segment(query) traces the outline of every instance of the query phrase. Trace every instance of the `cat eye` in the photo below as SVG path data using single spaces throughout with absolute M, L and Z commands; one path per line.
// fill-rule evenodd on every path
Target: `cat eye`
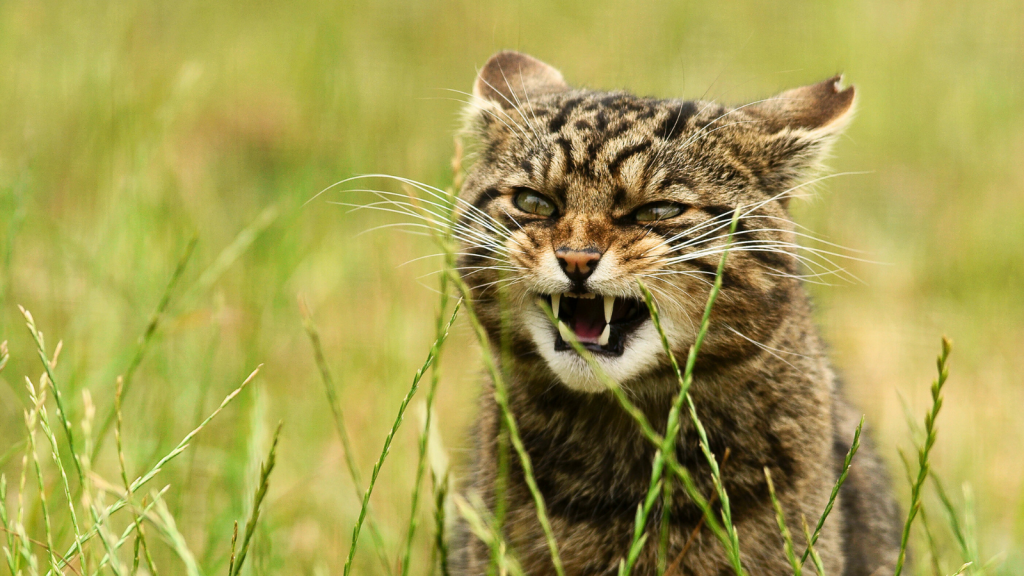
M 636 210 L 633 214 L 636 221 L 641 222 L 654 222 L 673 218 L 680 215 L 684 210 L 684 205 L 675 202 L 661 201 L 647 204 Z
M 519 189 L 513 199 L 515 206 L 524 212 L 544 217 L 550 217 L 555 214 L 556 210 L 555 205 L 548 199 L 539 193 L 529 189 Z

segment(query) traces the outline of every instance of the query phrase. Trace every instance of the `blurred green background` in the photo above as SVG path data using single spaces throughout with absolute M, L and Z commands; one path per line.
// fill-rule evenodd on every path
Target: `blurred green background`
M 898 391 L 921 419 L 942 333 L 956 343 L 934 462 L 958 504 L 969 481 L 982 557 L 996 556 L 995 573 L 1024 573 L 1024 153 L 1024 4 L 1018 0 L 644 3 L 582 2 L 181 2 L 9 0 L 0 3 L 0 341 L 9 340 L 12 358 L 0 382 L 0 455 L 24 437 L 25 374 L 38 379 L 41 367 L 16 304 L 31 309 L 50 346 L 64 340 L 58 373 L 75 422 L 83 418 L 82 390 L 88 389 L 102 416 L 189 238 L 199 237 L 196 249 L 125 402 L 125 441 L 130 470 L 136 474 L 168 450 L 260 362 L 266 366 L 256 382 L 156 482 L 173 485 L 167 499 L 189 544 L 207 572 L 225 569 L 233 520 L 243 520 L 269 432 L 280 418 L 286 425 L 251 569 L 256 574 L 339 574 L 358 509 L 296 302 L 305 296 L 322 333 L 365 479 L 408 386 L 433 338 L 437 259 L 405 263 L 436 251 L 428 239 L 388 230 L 359 233 L 397 219 L 329 204 L 327 200 L 367 200 L 337 191 L 302 205 L 324 187 L 354 174 L 382 172 L 447 187 L 461 95 L 490 54 L 506 47 L 526 51 L 560 68 L 570 83 L 668 97 L 708 97 L 738 104 L 844 72 L 860 95 L 858 116 L 835 150 L 832 169 L 866 173 L 833 178 L 793 208 L 802 225 L 879 263 L 849 262 L 847 268 L 864 282 L 813 287 L 820 321 L 852 399 L 861 407 L 895 478 L 904 478 L 896 448 L 911 449 Z M 445 357 L 438 403 L 441 435 L 458 472 L 468 458 L 480 367 L 469 328 L 460 322 Z M 413 409 L 396 440 L 372 502 L 389 548 L 397 557 L 406 524 L 420 421 Z M 938 508 L 928 501 L 939 546 L 951 548 Z M 380 569 L 365 542 L 355 566 L 361 574 Z M 428 563 L 428 520 L 412 557 L 419 567 Z M 97 467 L 111 480 L 117 476 L 110 442 Z M 20 472 L 20 455 L 0 469 L 12 479 Z

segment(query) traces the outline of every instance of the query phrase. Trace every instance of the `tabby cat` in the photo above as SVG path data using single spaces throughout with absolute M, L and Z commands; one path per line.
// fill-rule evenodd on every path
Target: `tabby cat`
M 567 340 L 571 333 L 622 387 L 661 434 L 679 385 L 636 283 L 641 279 L 654 295 L 674 356 L 683 360 L 694 340 L 735 209 L 741 214 L 690 393 L 722 469 L 745 568 L 753 575 L 791 574 L 763 472 L 770 471 L 799 553 L 804 550 L 801 516 L 813 527 L 824 508 L 859 419 L 844 400 L 816 329 L 801 277 L 806 271 L 787 206 L 851 118 L 855 90 L 838 88 L 839 77 L 733 109 L 711 102 L 641 98 L 625 93 L 570 88 L 556 69 L 522 53 L 502 52 L 492 57 L 478 74 L 466 116 L 479 153 L 461 189 L 457 229 L 462 242 L 460 267 L 499 363 L 504 316 L 509 401 L 545 502 L 566 574 L 615 574 L 631 543 L 636 510 L 648 491 L 655 449 Z M 865 442 L 816 546 L 829 575 L 866 576 L 893 566 L 899 549 L 899 522 L 883 465 Z M 713 575 L 733 573 L 719 542 L 701 522 L 699 508 L 677 486 L 671 502 L 667 552 L 662 561 L 676 574 Z M 503 536 L 526 574 L 554 574 L 553 564 L 519 460 L 511 453 Z M 494 507 L 499 453 L 500 415 L 490 381 L 483 390 L 474 465 L 463 490 Z M 715 493 L 694 425 L 684 416 L 675 457 L 688 469 L 706 498 Z M 489 571 L 489 548 L 461 525 L 453 554 L 455 574 L 478 575 Z M 650 514 L 647 543 L 632 573 L 657 574 L 661 503 Z M 540 304 L 549 305 L 560 322 L 554 326 Z

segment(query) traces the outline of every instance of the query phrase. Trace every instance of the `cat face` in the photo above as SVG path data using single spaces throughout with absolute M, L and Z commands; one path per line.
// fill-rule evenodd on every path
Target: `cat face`
M 851 115 L 854 89 L 838 90 L 836 78 L 745 106 L 727 108 L 712 102 L 647 99 L 625 94 L 570 89 L 556 69 L 523 54 L 504 52 L 493 57 L 479 73 L 466 117 L 478 147 L 478 158 L 463 186 L 457 228 L 461 246 L 460 268 L 475 297 L 477 310 L 497 341 L 504 305 L 518 362 L 549 370 L 567 387 L 591 393 L 605 389 L 582 358 L 567 343 L 570 332 L 593 354 L 607 374 L 625 386 L 635 385 L 645 373 L 668 361 L 636 281 L 641 280 L 653 294 L 672 348 L 681 357 L 693 342 L 735 211 L 740 217 L 702 357 L 726 359 L 750 349 L 751 342 L 763 342 L 785 316 L 790 294 L 799 283 L 801 257 L 786 206 L 808 169 L 813 169 Z M 559 320 L 554 326 L 539 304 L 548 304 Z

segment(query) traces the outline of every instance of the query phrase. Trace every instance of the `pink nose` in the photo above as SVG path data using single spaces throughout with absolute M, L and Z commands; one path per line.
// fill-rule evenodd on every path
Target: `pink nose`
M 567 277 L 580 287 L 593 272 L 599 262 L 601 255 L 598 251 L 590 249 L 588 250 L 572 250 L 563 248 L 555 251 L 556 258 Z

